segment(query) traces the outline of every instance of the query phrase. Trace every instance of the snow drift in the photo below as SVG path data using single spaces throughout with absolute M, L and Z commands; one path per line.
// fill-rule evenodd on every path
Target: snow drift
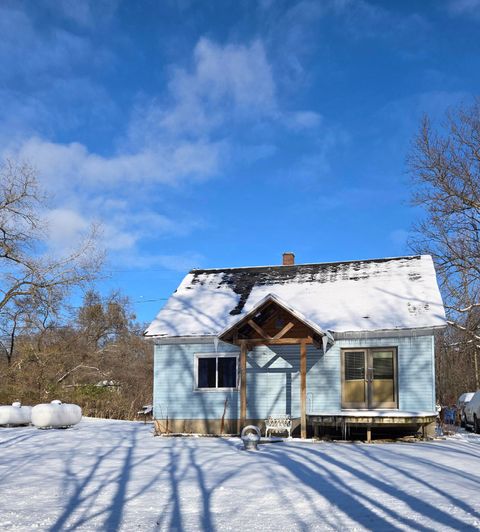
M 31 417 L 32 407 L 28 406 L 22 406 L 20 402 L 15 402 L 10 406 L 0 406 L 0 425 L 26 425 L 31 423 Z
M 55 428 L 68 427 L 76 424 L 80 422 L 82 418 L 82 412 L 80 406 L 73 404 L 64 404 L 60 401 L 56 400 L 49 403 L 36 405 L 32 410 L 31 415 L 31 422 L 38 428 Z

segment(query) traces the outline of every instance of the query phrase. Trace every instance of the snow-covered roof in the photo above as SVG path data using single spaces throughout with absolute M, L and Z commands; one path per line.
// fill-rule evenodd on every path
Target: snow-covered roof
M 279 298 L 320 328 L 334 332 L 367 331 L 440 327 L 445 325 L 445 314 L 432 259 L 427 255 L 343 262 L 218 269 L 198 269 L 190 271 L 145 332 L 146 336 L 163 337 L 216 336 L 254 308 L 264 298 L 271 294 Z

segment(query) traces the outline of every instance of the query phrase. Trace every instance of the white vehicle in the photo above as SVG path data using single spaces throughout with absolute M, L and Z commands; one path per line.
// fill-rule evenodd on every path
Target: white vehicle
M 459 414 L 461 425 L 463 428 L 465 426 L 464 421 L 464 411 L 465 407 L 470 401 L 473 397 L 475 393 L 476 392 L 467 392 L 462 394 L 461 394 L 457 401 L 457 410 Z
M 463 415 L 462 421 L 465 425 L 466 428 L 472 428 L 475 432 L 480 434 L 480 390 L 475 393 L 470 401 L 465 405 Z

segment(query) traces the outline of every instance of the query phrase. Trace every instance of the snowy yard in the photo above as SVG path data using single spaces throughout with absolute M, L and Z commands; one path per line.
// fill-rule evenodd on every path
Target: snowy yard
M 138 423 L 87 419 L 72 429 L 43 431 L 32 428 L 0 428 L 0 529 L 5 530 L 174 530 L 311 530 L 373 529 L 464 530 L 480 528 L 480 437 L 466 434 L 444 441 L 409 444 L 385 444 L 281 443 L 264 445 L 257 453 L 241 451 L 238 440 L 202 438 L 153 438 L 151 426 Z

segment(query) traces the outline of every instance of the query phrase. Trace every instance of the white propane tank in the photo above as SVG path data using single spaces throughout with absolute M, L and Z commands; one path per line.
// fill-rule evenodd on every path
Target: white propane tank
M 31 415 L 32 407 L 28 406 L 22 406 L 20 402 L 15 402 L 10 406 L 0 406 L 0 425 L 9 425 L 14 426 L 27 425 L 31 423 Z
M 80 406 L 73 404 L 63 404 L 60 400 L 55 400 L 50 403 L 40 404 L 33 407 L 31 418 L 33 424 L 38 428 L 67 428 L 80 422 L 82 418 L 82 412 Z

